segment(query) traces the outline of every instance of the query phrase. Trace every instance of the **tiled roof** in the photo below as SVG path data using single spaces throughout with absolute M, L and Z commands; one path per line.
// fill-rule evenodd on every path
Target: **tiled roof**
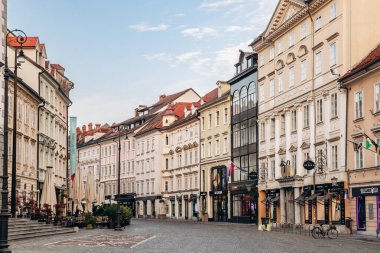
M 37 37 L 27 37 L 27 39 L 25 43 L 23 43 L 23 47 L 36 47 L 38 43 L 39 38 Z M 20 43 L 17 41 L 17 37 L 8 37 L 8 44 L 14 47 L 20 47 Z
M 181 96 L 187 92 L 191 90 L 191 88 L 185 90 L 174 94 L 168 95 L 163 98 L 151 106 L 152 109 L 150 110 L 149 114 L 151 114 L 155 113 L 170 103 L 171 103 Z
M 379 61 L 380 59 L 380 44 L 374 49 L 363 59 L 353 68 L 345 74 L 340 78 L 341 81 L 346 78 L 347 78 L 364 69 L 377 61 Z
M 210 100 L 202 105 L 202 106 L 199 107 L 198 110 L 201 109 L 203 109 L 213 104 L 223 100 L 227 97 L 230 96 L 230 92 L 228 91 L 223 94 L 222 95 L 222 96 L 214 98 L 215 99 Z
M 202 97 L 203 101 L 207 103 L 208 102 L 217 98 L 218 96 L 218 88 L 216 88 L 214 89 L 208 93 L 206 94 Z
M 58 70 L 66 70 L 59 64 L 50 64 L 51 67 Z

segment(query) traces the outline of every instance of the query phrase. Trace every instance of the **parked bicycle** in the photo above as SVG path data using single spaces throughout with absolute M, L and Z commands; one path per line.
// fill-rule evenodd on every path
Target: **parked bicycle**
M 331 239 L 337 239 L 338 237 L 338 232 L 335 225 L 329 225 L 325 226 L 317 225 L 313 228 L 312 233 L 313 238 L 318 239 L 323 238 L 327 235 L 328 238 Z

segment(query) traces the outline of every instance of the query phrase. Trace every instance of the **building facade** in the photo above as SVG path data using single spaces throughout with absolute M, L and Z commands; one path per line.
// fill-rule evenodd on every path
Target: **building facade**
M 345 73 L 357 61 L 362 58 L 362 54 L 374 46 L 378 39 L 371 31 L 375 29 L 374 24 L 378 22 L 379 17 L 371 17 L 370 13 L 380 7 L 378 2 L 370 1 L 316 0 L 307 2 L 295 0 L 280 0 L 265 31 L 251 43 L 251 47 L 258 53 L 259 121 L 260 210 L 261 216 L 270 218 L 273 223 L 301 224 L 330 223 L 343 225 L 347 216 L 348 203 L 344 196 L 348 188 L 345 151 L 346 143 L 346 115 L 345 111 L 346 97 L 345 89 L 340 89 L 337 80 L 339 73 Z M 310 160 L 315 164 L 315 168 L 308 171 L 304 169 L 303 163 Z M 359 40 L 358 36 L 370 33 L 367 41 Z M 365 15 L 370 17 L 364 21 L 360 15 Z M 332 188 L 332 180 L 337 179 L 336 185 Z
M 169 108 L 163 117 L 162 140 L 163 145 L 161 162 L 162 166 L 162 197 L 165 201 L 166 217 L 181 219 L 189 219 L 198 220 L 199 182 L 199 121 L 197 116 L 196 109 L 200 104 L 198 101 L 197 103 L 184 103 L 179 110 L 183 107 L 183 116 L 178 118 L 173 108 Z
M 235 65 L 236 69 L 236 75 L 228 82 L 231 86 L 230 90 L 231 98 L 231 159 L 236 168 L 231 172 L 231 182 L 229 186 L 231 197 L 230 205 L 231 215 L 231 222 L 250 223 L 257 223 L 258 219 L 258 190 L 257 186 L 258 172 L 258 166 L 257 117 L 257 55 L 253 53 L 240 51 L 239 60 Z
M 376 230 L 380 230 L 380 151 L 379 145 L 380 140 L 380 46 L 378 46 L 351 70 L 340 79 L 342 85 L 342 89 L 347 89 L 348 93 L 347 102 L 347 169 L 349 177 L 350 189 L 350 211 L 353 222 L 353 230 L 374 235 Z
M 229 83 L 219 82 L 217 84 L 218 88 L 214 90 L 205 96 L 208 99 L 202 99 L 205 101 L 198 110 L 198 114 L 200 119 L 200 209 L 200 215 L 203 221 L 214 221 L 225 222 L 230 219 L 229 203 L 230 197 L 228 188 L 227 171 L 231 163 L 230 146 L 230 138 L 231 134 L 230 127 L 230 87 Z

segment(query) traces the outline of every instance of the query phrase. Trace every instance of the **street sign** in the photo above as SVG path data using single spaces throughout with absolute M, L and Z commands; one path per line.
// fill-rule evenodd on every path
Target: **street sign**
M 311 170 L 315 168 L 315 163 L 311 160 L 306 160 L 303 164 L 304 169 L 309 170 Z

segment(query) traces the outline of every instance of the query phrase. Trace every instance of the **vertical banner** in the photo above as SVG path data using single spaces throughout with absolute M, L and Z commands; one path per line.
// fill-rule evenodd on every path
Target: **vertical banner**
M 70 117 L 70 176 L 71 176 L 75 173 L 76 169 L 77 159 L 77 140 L 76 131 L 77 121 L 77 117 Z

